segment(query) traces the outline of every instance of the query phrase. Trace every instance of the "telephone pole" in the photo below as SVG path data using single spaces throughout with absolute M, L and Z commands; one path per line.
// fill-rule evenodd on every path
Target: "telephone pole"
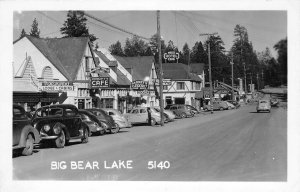
M 210 110 L 212 114 L 213 112 L 213 95 L 212 80 L 211 65 L 210 49 L 210 37 L 214 35 L 219 34 L 215 32 L 216 33 L 209 33 L 211 34 L 207 33 L 199 34 L 201 36 L 208 36 L 208 54 L 209 70 L 209 74 L 210 90 Z
M 233 51 L 231 54 L 231 63 L 230 61 L 231 66 L 231 70 L 232 82 L 231 81 L 232 85 L 232 98 L 230 99 L 235 100 L 234 97 L 234 81 L 233 66 L 234 62 L 233 61 Z
M 163 102 L 163 85 L 162 78 L 163 74 L 162 63 L 161 46 L 161 42 L 160 27 L 160 12 L 158 9 L 157 14 L 157 32 L 158 44 L 159 62 L 159 84 L 160 84 L 159 88 L 160 96 L 160 110 L 161 126 L 164 126 L 164 116 L 163 109 L 164 111 Z

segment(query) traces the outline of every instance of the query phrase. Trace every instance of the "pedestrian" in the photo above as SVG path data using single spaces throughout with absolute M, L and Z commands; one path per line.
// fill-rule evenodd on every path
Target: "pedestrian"
M 150 107 L 147 107 L 148 119 L 148 125 L 152 126 L 151 125 L 151 111 Z

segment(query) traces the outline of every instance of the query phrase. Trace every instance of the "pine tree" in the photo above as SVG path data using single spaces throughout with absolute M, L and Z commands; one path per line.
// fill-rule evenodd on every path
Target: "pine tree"
M 39 38 L 40 36 L 40 31 L 38 27 L 38 23 L 36 19 L 37 18 L 35 18 L 31 26 L 31 28 L 32 26 L 31 31 L 29 35 L 32 36 Z
M 21 38 L 27 35 L 24 29 L 24 27 L 21 32 L 20 37 Z
M 82 11 L 68 11 L 67 18 L 68 19 L 64 22 L 63 27 L 60 28 L 61 33 L 65 36 L 63 37 L 75 37 L 88 36 L 92 44 L 97 38 L 92 34 L 90 34 L 88 29 L 86 25 L 86 21 L 87 21 L 86 17 L 84 17 L 84 12 Z

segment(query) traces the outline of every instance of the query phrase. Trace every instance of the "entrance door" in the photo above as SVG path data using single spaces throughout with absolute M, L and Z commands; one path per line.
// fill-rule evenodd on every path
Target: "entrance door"
M 85 109 L 85 100 L 83 99 L 78 99 L 78 109 Z
M 168 105 L 172 104 L 172 97 L 171 96 L 167 96 L 166 99 L 166 104 Z

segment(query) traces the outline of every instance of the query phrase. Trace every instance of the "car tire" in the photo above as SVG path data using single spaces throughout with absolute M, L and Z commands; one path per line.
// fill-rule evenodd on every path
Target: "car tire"
M 208 108 L 206 108 L 203 110 L 207 112 L 208 110 Z
M 120 127 L 116 122 L 115 124 L 115 128 L 111 128 L 110 131 L 111 134 L 115 134 L 119 132 L 120 128 Z
M 84 133 L 83 131 L 83 138 L 81 139 L 82 143 L 88 143 L 89 135 L 89 131 L 86 127 L 84 128 L 83 129 Z
M 220 107 L 220 111 L 223 111 L 223 107 Z
M 61 135 L 57 138 L 55 140 L 55 144 L 57 148 L 64 148 L 64 147 L 66 143 L 66 138 L 64 130 L 62 130 Z
M 151 126 L 155 126 L 156 124 L 156 120 L 153 118 L 151 118 Z
M 228 110 L 231 110 L 233 108 L 230 106 L 229 105 Z
M 186 118 L 188 116 L 184 113 L 182 113 L 181 116 L 181 118 Z
M 22 151 L 22 155 L 26 156 L 31 155 L 32 155 L 34 146 L 34 139 L 32 135 L 33 134 L 28 134 L 26 140 L 25 147 Z

